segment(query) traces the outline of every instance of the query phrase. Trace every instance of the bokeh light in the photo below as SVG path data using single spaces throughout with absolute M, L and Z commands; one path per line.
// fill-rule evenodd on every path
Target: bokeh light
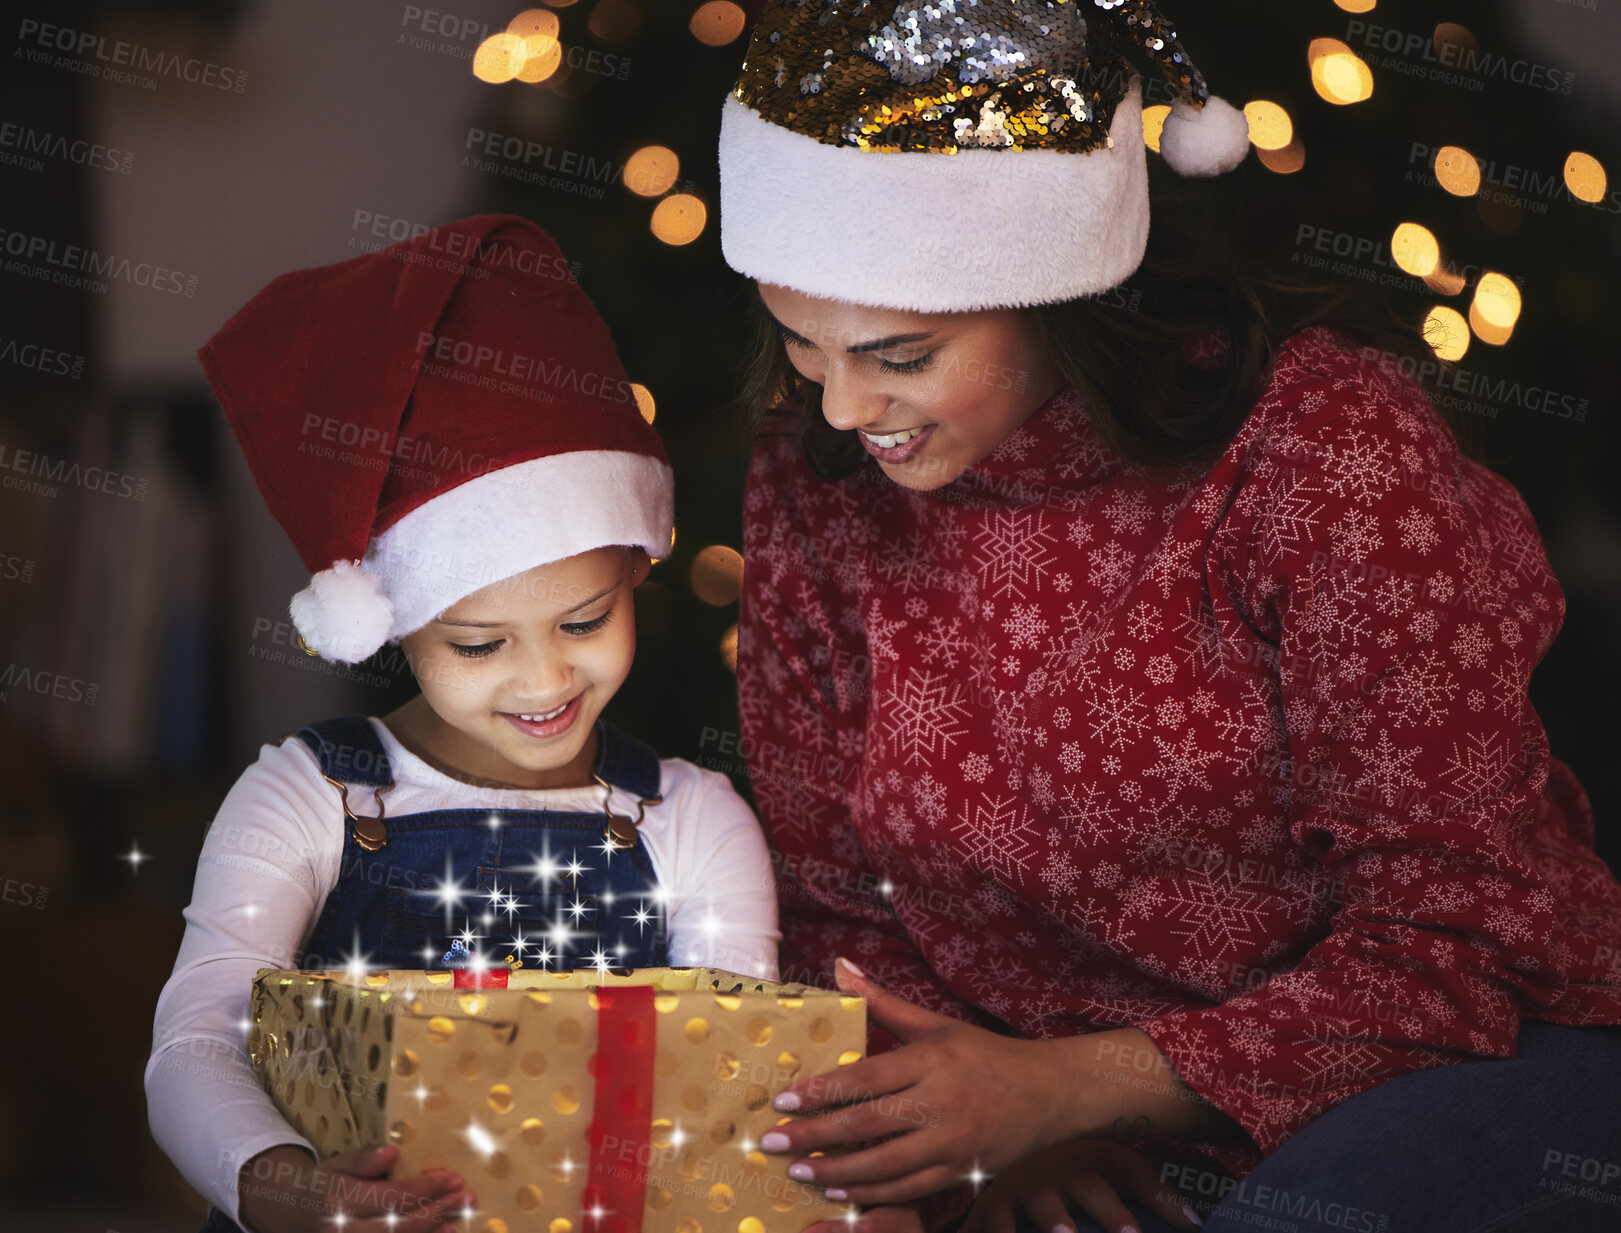
M 1517 321 L 1523 305 L 1520 290 L 1513 280 L 1502 274 L 1488 271 L 1483 274 L 1477 284 L 1472 307 L 1487 324 L 1500 329 L 1511 330 Z
M 1417 223 L 1404 222 L 1397 226 L 1391 239 L 1391 254 L 1396 263 L 1406 272 L 1417 277 L 1425 277 L 1434 273 L 1439 264 L 1440 254 L 1438 241 L 1430 230 Z
M 1265 100 L 1255 100 L 1246 104 L 1243 109 L 1248 123 L 1250 140 L 1259 150 L 1280 150 L 1289 146 L 1293 138 L 1293 127 L 1288 113 L 1277 103 Z
M 1143 109 L 1142 116 L 1144 139 L 1148 148 L 1156 153 L 1160 153 L 1160 140 L 1164 123 L 1170 111 L 1169 105 L 1154 105 Z
M 1257 157 L 1269 170 L 1281 174 L 1290 174 L 1301 170 L 1305 163 L 1305 149 L 1297 133 L 1286 146 L 1278 150 L 1257 149 Z
M 1308 48 L 1308 57 L 1314 89 L 1324 100 L 1337 105 L 1348 105 L 1367 100 L 1373 93 L 1372 71 L 1345 43 L 1333 38 L 1313 39 Z
M 1519 287 L 1505 275 L 1489 271 L 1482 274 L 1470 306 L 1468 320 L 1474 335 L 1487 345 L 1501 346 L 1508 342 L 1521 311 L 1522 303 Z
M 527 46 L 524 38 L 510 32 L 502 32 L 488 36 L 480 45 L 475 53 L 472 66 L 474 75 L 480 80 L 494 84 L 506 82 L 515 78 L 524 66 L 527 56 Z
M 648 197 L 660 196 L 671 188 L 679 174 L 679 158 L 673 150 L 659 145 L 649 145 L 636 150 L 626 162 L 623 174 L 623 183 L 631 192 Z
M 650 224 L 654 235 L 664 243 L 674 246 L 687 245 L 703 233 L 707 220 L 707 208 L 700 199 L 689 194 L 675 194 L 660 201 L 654 210 Z
M 715 606 L 723 606 L 737 601 L 740 592 L 744 561 L 739 551 L 724 545 L 710 545 L 699 552 L 693 561 L 689 574 L 689 580 L 693 591 L 702 602 Z
M 1597 203 L 1603 200 L 1607 187 L 1607 176 L 1601 164 L 1591 155 L 1575 150 L 1568 156 L 1564 166 L 1564 178 L 1566 186 L 1572 195 L 1585 202 Z
M 1455 309 L 1442 305 L 1435 305 L 1429 310 L 1424 320 L 1422 328 L 1425 340 L 1437 357 L 1448 362 L 1456 362 L 1466 353 L 1470 339 L 1470 330 L 1462 315 Z
M 536 36 L 542 36 L 555 39 L 559 35 L 560 21 L 554 13 L 546 9 L 528 9 L 512 19 L 507 28 L 508 32 L 526 40 Z
M 1376 0 L 1335 0 L 1336 5 L 1343 10 L 1352 13 L 1365 13 L 1371 11 L 1375 8 Z
M 643 17 L 641 7 L 633 0 L 597 0 L 587 21 L 587 28 L 596 38 L 609 43 L 617 43 L 633 38 L 640 29 Z
M 690 22 L 690 30 L 699 41 L 710 46 L 722 46 L 735 40 L 742 32 L 746 23 L 746 15 L 740 6 L 727 0 L 710 0 L 695 11 Z
M 737 663 L 738 627 L 734 624 L 725 631 L 720 641 L 720 655 L 728 668 L 735 673 Z
M 1478 162 L 1468 151 L 1460 147 L 1449 145 L 1440 148 L 1435 155 L 1434 169 L 1437 181 L 1444 190 L 1453 195 L 1463 197 L 1473 196 L 1478 190 L 1481 182 L 1481 174 Z
M 562 44 L 554 37 L 541 33 L 536 33 L 525 37 L 526 55 L 525 62 L 517 74 L 517 80 L 530 84 L 539 84 L 552 78 L 562 63 Z
M 655 402 L 653 396 L 647 387 L 639 383 L 631 383 L 631 390 L 639 411 L 646 422 L 650 424 L 654 422 L 656 411 Z

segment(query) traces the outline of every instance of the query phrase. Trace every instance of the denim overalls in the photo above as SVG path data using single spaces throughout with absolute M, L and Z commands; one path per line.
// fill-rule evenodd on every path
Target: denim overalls
M 442 957 L 457 938 L 498 965 L 510 953 L 532 969 L 661 967 L 669 965 L 665 922 L 650 858 L 637 827 L 643 805 L 659 803 L 661 767 L 652 749 L 599 720 L 595 778 L 640 802 L 635 819 L 598 812 L 487 809 L 441 810 L 398 816 L 385 815 L 392 768 L 372 726 L 365 717 L 347 717 L 307 726 L 297 733 L 319 760 L 322 773 L 341 790 L 346 823 L 339 877 L 298 959 L 299 968 L 339 968 L 357 955 L 368 968 L 443 969 Z M 241 1233 L 240 1228 L 212 1207 L 202 1233 Z M 438 889 L 460 883 L 461 903 L 447 911 Z

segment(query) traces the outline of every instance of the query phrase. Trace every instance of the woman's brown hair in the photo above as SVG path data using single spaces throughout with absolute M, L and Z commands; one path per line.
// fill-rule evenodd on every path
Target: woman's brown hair
M 1362 282 L 1314 283 L 1257 267 L 1241 268 L 1215 244 L 1156 203 L 1156 218 L 1142 266 L 1124 285 L 1098 295 L 1023 309 L 1062 378 L 1079 394 L 1099 432 L 1129 462 L 1152 467 L 1212 461 L 1236 434 L 1262 390 L 1278 348 L 1291 334 L 1318 325 L 1340 329 L 1389 372 L 1439 372 L 1442 367 L 1418 326 L 1398 314 L 1377 286 Z M 781 335 L 755 290 L 751 297 L 751 346 L 741 399 L 758 434 L 767 416 L 797 415 L 803 452 L 814 474 L 839 480 L 857 469 L 868 457 L 853 432 L 834 429 L 821 414 L 820 386 L 802 379 L 788 360 Z M 1230 340 L 1226 363 L 1214 368 L 1196 363 L 1182 348 L 1190 338 L 1223 329 Z M 1479 454 L 1474 435 L 1442 411 L 1466 452 Z

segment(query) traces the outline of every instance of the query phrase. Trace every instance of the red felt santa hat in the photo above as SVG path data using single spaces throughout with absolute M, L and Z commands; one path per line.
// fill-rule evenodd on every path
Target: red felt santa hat
M 552 239 L 535 224 L 516 216 L 481 216 L 450 223 L 377 253 L 280 276 L 254 297 L 200 350 L 199 357 L 273 515 L 286 531 L 313 579 L 289 607 L 304 644 L 327 659 L 353 663 L 422 626 L 470 593 L 543 564 L 607 545 L 639 545 L 655 558 L 669 551 L 673 522 L 673 477 L 661 441 L 642 415 L 606 328 Z

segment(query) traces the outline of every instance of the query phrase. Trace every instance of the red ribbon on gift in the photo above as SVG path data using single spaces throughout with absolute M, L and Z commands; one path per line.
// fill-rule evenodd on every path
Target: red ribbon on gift
M 454 968 L 453 989 L 508 988 L 509 969 L 505 967 L 488 969 L 481 974 L 468 967 Z
M 587 1131 L 590 1155 L 587 1183 L 582 1193 L 582 1207 L 588 1233 L 641 1233 L 649 1162 L 656 1028 L 653 986 L 644 985 L 597 987 L 597 1050 L 593 1058 L 594 1092 L 593 1117 Z

